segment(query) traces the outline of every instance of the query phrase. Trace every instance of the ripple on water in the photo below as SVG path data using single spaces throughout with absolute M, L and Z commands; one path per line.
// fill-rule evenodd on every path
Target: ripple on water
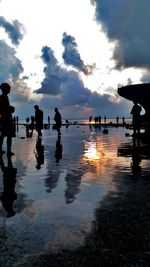
M 35 131 L 32 138 L 22 138 L 25 134 L 25 129 L 21 128 L 17 133 L 17 137 L 13 141 L 13 148 L 15 155 L 12 159 L 12 166 L 17 169 L 17 175 L 11 190 L 17 193 L 17 199 L 12 200 L 11 204 L 14 210 L 14 216 L 8 218 L 7 213 L 1 201 L 0 206 L 0 224 L 1 232 L 0 239 L 3 243 L 3 249 L 7 248 L 7 256 L 17 260 L 21 257 L 31 253 L 39 253 L 45 250 L 54 250 L 62 248 L 75 247 L 83 244 L 87 235 L 92 229 L 92 224 L 95 219 L 95 210 L 100 204 L 102 199 L 110 191 L 117 195 L 119 179 L 121 181 L 122 177 L 134 175 L 132 165 L 136 162 L 130 149 L 133 148 L 132 139 L 124 137 L 126 130 L 122 128 L 110 128 L 107 136 L 103 132 L 92 127 L 91 130 L 87 125 L 78 127 L 74 125 L 67 128 L 62 127 L 62 134 L 61 138 L 57 138 L 57 133 L 51 129 L 43 130 L 43 140 L 38 143 Z M 149 165 L 149 160 L 146 159 L 139 162 L 140 166 L 144 169 L 147 176 L 150 170 Z M 4 191 L 3 172 L 1 168 L 0 190 Z M 4 154 L 4 163 L 7 167 L 7 158 Z

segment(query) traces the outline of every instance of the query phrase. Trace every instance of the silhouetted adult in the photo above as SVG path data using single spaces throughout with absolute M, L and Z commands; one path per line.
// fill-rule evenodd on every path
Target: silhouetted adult
M 48 116 L 48 124 L 50 127 L 50 116 Z
M 13 122 L 12 115 L 12 114 L 15 110 L 16 109 L 12 106 L 10 106 L 8 95 L 10 92 L 11 87 L 10 86 L 8 83 L 2 83 L 0 86 L 2 93 L 0 96 L 0 116 L 1 116 L 0 120 L 1 126 L 0 145 L 0 153 L 3 154 L 4 152 L 2 149 L 2 148 L 4 137 L 7 137 L 7 154 L 11 155 L 15 155 L 14 154 L 11 150 L 12 141 L 12 137 L 15 137 L 15 126 Z
M 92 114 L 89 118 L 89 123 L 91 123 L 92 119 Z
M 101 116 L 99 114 L 98 121 L 100 125 L 101 123 Z
M 134 104 L 131 111 L 132 117 L 133 132 L 134 134 L 139 133 L 140 133 L 140 125 L 141 127 L 140 118 L 140 113 L 142 110 L 141 106 L 135 101 L 133 102 Z
M 55 113 L 54 119 L 55 123 L 55 127 L 54 127 L 57 131 L 59 136 L 60 135 L 61 135 L 60 129 L 62 125 L 62 120 L 61 115 L 58 109 L 59 108 L 56 108 L 54 109 Z
M 117 126 L 119 122 L 119 117 L 117 115 L 116 120 Z
M 39 106 L 37 105 L 34 106 L 35 112 L 35 119 L 34 117 L 35 124 L 35 128 L 38 134 L 38 137 L 42 137 L 42 131 L 41 131 L 43 128 L 43 112 L 40 108 L 39 110 Z
M 125 124 L 125 119 L 126 118 L 122 117 L 122 122 L 124 126 Z
M 15 215 L 15 212 L 13 207 L 13 203 L 17 198 L 17 194 L 15 191 L 16 177 L 17 173 L 17 169 L 13 167 L 10 155 L 7 155 L 8 165 L 6 166 L 5 167 L 4 162 L 1 154 L 0 156 L 0 163 L 1 169 L 3 173 L 3 192 L 0 192 L 0 199 L 2 203 L 2 205 L 6 211 L 7 213 L 7 217 L 11 217 Z

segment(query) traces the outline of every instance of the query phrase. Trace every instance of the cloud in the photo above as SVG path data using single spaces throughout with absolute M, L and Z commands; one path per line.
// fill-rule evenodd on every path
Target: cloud
M 4 17 L 0 16 L 0 27 L 1 27 L 5 30 L 13 44 L 16 45 L 18 45 L 23 38 L 23 34 L 22 31 L 24 31 L 24 28 L 22 24 L 17 20 L 13 20 L 12 23 L 11 23 L 7 21 L 6 21 Z
M 41 87 L 33 92 L 37 94 L 42 94 L 42 98 L 40 102 L 41 107 L 43 106 L 46 113 L 52 112 L 55 106 L 59 107 L 63 113 L 65 117 L 87 117 L 91 115 L 91 113 L 96 115 L 101 113 L 107 117 L 111 109 L 111 114 L 116 116 L 116 111 L 120 112 L 123 109 L 120 103 L 115 103 L 110 97 L 110 95 L 99 95 L 98 93 L 94 92 L 85 87 L 83 82 L 80 77 L 79 72 L 73 70 L 69 70 L 65 69 L 60 65 L 55 56 L 53 51 L 49 47 L 45 46 L 42 49 L 42 55 L 41 57 L 45 65 L 44 69 L 43 69 L 45 76 L 41 84 Z
M 2 40 L 0 40 L 0 76 L 0 82 L 3 82 L 7 80 L 11 75 L 14 79 L 18 79 L 19 75 L 23 72 L 23 69 L 21 61 L 16 57 L 16 53 L 15 49 L 9 46 L 8 46 L 6 42 Z
M 106 32 L 109 39 L 116 42 L 116 45 L 113 56 L 116 61 L 116 68 L 125 68 L 130 67 L 145 68 L 150 69 L 150 51 L 149 46 L 150 40 L 149 29 L 150 7 L 150 2 L 146 0 L 121 0 L 112 0 L 114 1 L 106 0 L 92 0 L 92 2 L 96 8 L 96 18 L 98 22 L 102 24 L 104 31 Z
M 13 88 L 11 96 L 11 100 L 18 105 L 24 102 L 25 102 L 31 98 L 31 90 L 24 81 L 24 78 L 20 78 L 20 77 L 24 70 L 22 64 L 21 60 L 16 56 L 17 52 L 15 47 L 11 47 L 4 41 L 6 40 L 0 40 L 0 83 L 4 82 L 8 82 L 11 86 Z M 13 44 L 18 45 L 23 37 L 21 30 L 24 27 L 16 20 L 14 20 L 12 24 L 8 22 L 2 17 L 0 17 L 0 27 L 3 27 L 8 34 Z
M 80 78 L 77 72 L 73 71 L 68 71 L 68 78 L 64 84 L 63 86 L 62 103 L 66 106 L 79 105 L 83 106 L 88 104 L 89 98 L 91 94 L 91 91 L 84 86 L 83 82 Z
M 16 101 L 22 102 L 26 101 L 25 102 L 31 99 L 31 90 L 24 81 L 25 80 L 20 78 L 16 80 L 14 80 L 11 76 L 8 80 L 8 82 L 13 89 L 13 99 L 16 99 Z
M 65 32 L 63 34 L 62 43 L 64 47 L 64 51 L 62 56 L 64 60 L 65 64 L 70 65 L 77 69 L 77 70 L 81 71 L 86 75 L 87 75 L 91 74 L 96 65 L 92 64 L 94 65 L 85 65 L 82 59 L 81 58 L 77 48 L 77 44 L 74 37 L 70 35 L 66 35 L 68 34 Z
M 34 91 L 36 93 L 41 94 L 57 95 L 61 93 L 62 89 L 62 85 L 63 83 L 66 79 L 66 72 L 59 64 L 55 56 L 53 51 L 50 47 L 46 46 L 45 45 L 42 49 L 42 53 L 41 58 L 45 64 L 44 71 L 44 75 L 45 75 L 44 79 L 41 84 L 41 88 L 38 89 Z

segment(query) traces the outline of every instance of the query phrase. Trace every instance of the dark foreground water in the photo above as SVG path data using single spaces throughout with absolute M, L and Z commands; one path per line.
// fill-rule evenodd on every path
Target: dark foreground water
M 132 136 L 127 136 L 132 132 L 122 127 L 116 128 L 114 127 L 108 128 L 108 134 L 103 133 L 104 128 L 95 128 L 95 127 L 71 125 L 67 128 L 63 125 L 61 138 L 59 139 L 55 130 L 49 129 L 44 129 L 42 142 L 37 141 L 37 135 L 35 131 L 32 137 L 26 137 L 25 126 L 19 126 L 16 137 L 17 138 L 13 138 L 13 150 L 16 154 L 11 158 L 12 162 L 5 155 L 1 158 L 0 181 L 0 191 L 5 193 L 1 194 L 0 209 L 0 260 L 1 266 L 15 266 L 31 253 L 35 255 L 49 251 L 58 251 L 61 249 L 75 248 L 83 245 L 86 237 L 91 231 L 92 225 L 95 218 L 95 211 L 101 204 L 102 199 L 110 192 L 117 195 L 118 189 L 117 181 L 126 175 L 139 177 L 143 171 L 143 175 L 148 176 L 150 172 L 149 157 L 149 146 L 145 148 L 142 144 L 143 150 L 139 149 L 139 144 L 133 144 Z

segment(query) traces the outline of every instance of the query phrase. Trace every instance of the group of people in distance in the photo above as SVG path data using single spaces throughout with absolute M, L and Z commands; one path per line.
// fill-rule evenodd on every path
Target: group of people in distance
M 6 152 L 2 150 L 3 145 L 4 137 L 7 137 L 7 156 L 11 156 L 15 154 L 11 151 L 12 143 L 12 137 L 16 137 L 15 130 L 15 126 L 13 120 L 12 114 L 16 111 L 14 107 L 10 105 L 10 103 L 8 95 L 10 92 L 11 88 L 9 84 L 7 83 L 2 83 L 0 86 L 2 93 L 0 96 L 0 155 L 1 155 Z M 34 128 L 37 132 L 38 134 L 38 138 L 42 137 L 43 121 L 43 111 L 40 109 L 38 105 L 34 106 L 35 111 L 34 124 Z M 54 118 L 55 122 L 55 128 L 57 131 L 59 137 L 61 134 L 60 129 L 62 125 L 62 120 L 60 112 L 59 112 L 58 108 L 55 108 L 55 114 Z

